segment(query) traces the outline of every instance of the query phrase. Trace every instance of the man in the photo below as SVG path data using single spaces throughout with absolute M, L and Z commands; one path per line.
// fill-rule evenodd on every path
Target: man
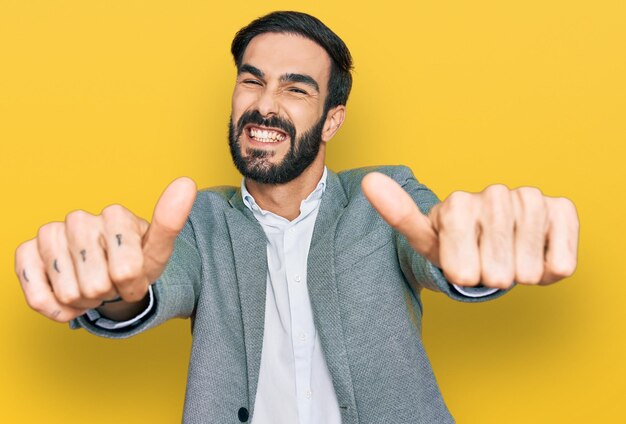
M 192 318 L 193 343 L 184 413 L 185 422 L 322 423 L 382 423 L 451 422 L 421 343 L 421 289 L 425 287 L 463 301 L 487 300 L 503 294 L 513 284 L 548 284 L 572 274 L 576 266 L 577 221 L 575 208 L 569 200 L 545 197 L 535 188 L 510 189 L 494 185 L 477 194 L 456 192 L 442 203 L 404 167 L 384 167 L 333 173 L 324 166 L 326 144 L 342 126 L 351 85 L 351 57 L 345 43 L 316 18 L 297 12 L 277 12 L 255 20 L 236 35 L 231 48 L 237 68 L 230 123 L 229 140 L 233 161 L 244 177 L 240 188 L 222 187 L 197 192 L 194 183 L 184 178 L 174 181 L 161 196 L 150 224 L 118 205 L 108 207 L 97 217 L 81 211 L 70 213 L 64 223 L 49 223 L 40 228 L 37 238 L 23 243 L 16 252 L 16 270 L 29 305 L 49 318 L 111 338 L 128 337 L 173 317 Z

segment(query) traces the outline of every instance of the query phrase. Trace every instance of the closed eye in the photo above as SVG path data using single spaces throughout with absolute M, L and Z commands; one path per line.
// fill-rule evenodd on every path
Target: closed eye
M 292 87 L 288 89 L 288 91 L 299 94 L 303 94 L 304 95 L 309 94 L 304 90 L 296 87 Z
M 247 80 L 243 80 L 242 83 L 252 85 L 262 85 L 260 81 L 253 79 L 245 79 Z

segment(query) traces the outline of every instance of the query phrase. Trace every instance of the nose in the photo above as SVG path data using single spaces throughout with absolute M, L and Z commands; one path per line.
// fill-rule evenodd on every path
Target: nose
M 272 90 L 266 89 L 259 94 L 257 101 L 257 109 L 263 117 L 268 117 L 273 115 L 277 115 L 279 111 L 279 105 L 277 99 Z

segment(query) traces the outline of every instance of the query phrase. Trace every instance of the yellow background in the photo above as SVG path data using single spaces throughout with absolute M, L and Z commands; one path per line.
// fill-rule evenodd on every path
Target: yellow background
M 626 3 L 622 1 L 389 1 L 372 3 L 327 1 L 211 2 L 206 1 L 0 0 L 0 171 L 2 223 L 0 237 L 0 422 L 15 423 L 165 423 L 180 422 L 190 342 L 189 323 L 177 320 L 131 340 L 109 342 L 46 320 L 27 308 L 13 270 L 13 251 L 20 242 L 34 236 L 40 224 L 61 219 L 74 208 L 96 213 L 115 201 L 148 218 L 161 190 L 178 175 L 190 175 L 201 186 L 239 183 L 225 143 L 234 71 L 228 47 L 234 32 L 254 18 L 275 9 L 298 9 L 319 16 L 347 42 L 355 58 L 354 87 L 344 128 L 330 144 L 328 163 L 335 170 L 366 165 L 404 163 L 443 198 L 454 190 L 477 191 L 492 183 L 539 186 L 549 195 L 566 195 L 575 201 L 582 222 L 579 267 L 574 277 L 548 288 L 519 287 L 497 302 L 478 305 L 457 304 L 437 294 L 425 294 L 425 342 L 446 401 L 459 423 L 626 422 L 625 260 L 626 60 Z

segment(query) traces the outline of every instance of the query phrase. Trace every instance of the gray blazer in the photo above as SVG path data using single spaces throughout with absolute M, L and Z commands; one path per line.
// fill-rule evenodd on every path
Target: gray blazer
M 344 423 L 446 423 L 454 421 L 443 401 L 421 341 L 421 289 L 427 288 L 444 293 L 453 299 L 472 302 L 497 297 L 501 292 L 479 299 L 466 297 L 456 292 L 446 281 L 439 270 L 411 249 L 405 238 L 390 228 L 371 207 L 360 189 L 361 178 L 367 173 L 375 170 L 389 175 L 401 184 L 425 214 L 438 201 L 435 195 L 415 179 L 408 167 L 398 166 L 357 169 L 336 174 L 329 171 L 326 189 L 321 202 L 308 257 L 308 285 L 315 323 L 333 382 Z M 186 225 L 178 237 L 174 252 L 163 275 L 154 285 L 156 307 L 153 314 L 136 326 L 118 331 L 107 331 L 95 326 L 83 315 L 72 323 L 98 335 L 114 338 L 128 337 L 175 317 L 191 318 L 193 340 L 183 418 L 186 423 L 235 423 L 248 421 L 253 413 L 262 350 L 267 267 L 266 238 L 260 225 L 242 201 L 240 190 L 232 187 L 219 187 L 200 191 Z

